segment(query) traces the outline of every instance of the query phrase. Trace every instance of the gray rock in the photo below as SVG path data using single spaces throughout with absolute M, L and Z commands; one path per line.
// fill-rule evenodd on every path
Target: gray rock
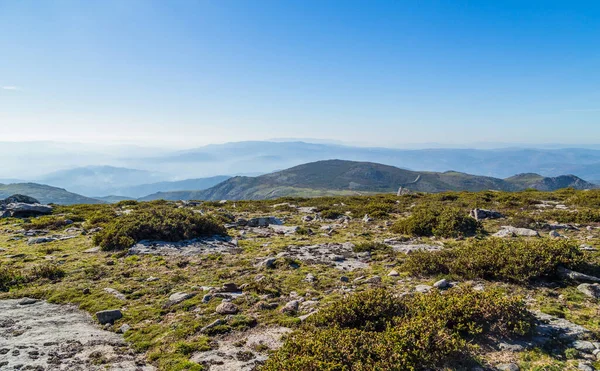
M 500 238 L 509 237 L 521 236 L 528 237 L 539 237 L 539 233 L 535 230 L 524 228 L 517 228 L 510 226 L 502 226 L 500 231 L 492 235 L 495 237 L 502 237 Z
M 271 269 L 275 268 L 276 258 L 273 257 L 269 257 L 259 263 L 258 266 L 262 266 L 266 268 Z
M 202 303 L 207 303 L 211 300 L 213 296 L 209 294 L 205 294 L 207 295 L 204 295 L 202 299 Z
M 223 302 L 217 306 L 216 311 L 217 313 L 222 314 L 235 314 L 239 311 L 238 307 L 234 304 L 230 302 L 226 301 Z
M 434 283 L 433 287 L 440 289 L 444 289 L 450 286 L 449 282 L 445 279 L 443 279 Z
M 39 244 L 47 243 L 56 241 L 57 239 L 58 238 L 48 237 L 33 237 L 35 238 L 30 238 L 27 243 L 28 245 Z
M 11 196 L 10 196 L 5 199 L 0 201 L 0 204 L 7 205 L 13 203 L 37 204 L 40 204 L 40 201 L 32 197 L 24 195 L 19 194 L 15 194 Z
M 362 220 L 363 222 L 368 223 L 373 221 L 374 219 L 368 216 L 370 215 L 366 214 L 365 214 Z
M 275 217 L 270 216 L 268 217 L 259 217 L 248 220 L 246 225 L 249 227 L 266 227 L 272 225 L 283 225 L 283 221 Z
M 269 228 L 278 234 L 291 235 L 297 232 L 299 228 L 298 226 L 287 226 L 272 224 L 273 225 L 269 225 Z
M 590 284 L 585 283 L 578 286 L 577 289 L 584 294 L 589 297 L 596 299 L 600 298 L 600 284 L 596 283 L 592 284 Z
M 20 202 L 15 203 L 10 203 L 5 206 L 5 210 L 3 215 L 6 215 L 12 217 L 30 217 L 34 216 L 47 215 L 51 214 L 53 209 L 52 206 L 47 205 L 35 204 L 31 204 Z
M 416 292 L 425 293 L 429 292 L 433 287 L 428 285 L 417 285 L 415 288 L 415 290 Z
M 119 331 L 118 332 L 123 334 L 130 330 L 131 328 L 131 326 L 127 324 L 123 324 L 119 329 Z
M 391 270 L 388 274 L 388 276 L 392 277 L 396 277 L 400 275 L 399 274 L 396 270 Z
M 579 272 L 573 271 L 563 267 L 559 267 L 557 271 L 558 273 L 561 277 L 571 279 L 576 281 L 591 282 L 600 283 L 600 278 L 584 274 Z
M 504 218 L 504 215 L 496 211 L 481 209 L 477 209 L 477 208 L 470 211 L 470 216 L 476 219 L 476 220 L 493 219 Z
M 112 309 L 114 310 L 107 310 L 96 312 L 96 317 L 99 323 L 103 325 L 106 324 L 112 324 L 123 316 L 121 311 L 117 309 Z
M 28 298 L 24 298 L 20 300 L 18 304 L 21 305 L 29 305 L 37 303 L 39 301 L 38 299 Z
M 227 292 L 231 293 L 235 292 L 239 292 L 240 290 L 236 284 L 232 282 L 228 282 L 228 283 L 223 284 L 221 290 L 219 291 L 223 292 Z
M 104 288 L 104 291 L 112 295 L 116 298 L 120 300 L 126 300 L 126 296 L 117 290 L 112 288 Z
M 379 276 L 373 276 L 365 280 L 365 283 L 372 284 L 380 284 L 382 282 L 382 278 Z
M 316 281 L 316 277 L 313 274 L 309 273 L 308 273 L 305 278 L 304 281 L 311 283 Z
M 583 362 L 579 362 L 578 366 L 578 370 L 583 371 L 593 371 L 596 369 L 590 365 Z
M 498 370 L 503 371 L 518 371 L 520 370 L 519 366 L 513 363 L 507 363 L 505 364 L 501 364 L 496 367 Z
M 299 301 L 297 300 L 292 300 L 285 304 L 285 306 L 281 309 L 281 313 L 288 313 L 292 314 L 297 312 L 299 308 Z
M 175 305 L 195 296 L 195 293 L 178 292 L 169 296 L 167 303 L 166 302 L 165 307 L 169 307 L 170 306 Z
M 572 343 L 572 347 L 578 350 L 579 351 L 586 353 L 592 353 L 596 348 L 592 342 L 584 340 L 576 340 Z
M 549 237 L 554 238 L 560 238 L 563 236 L 561 235 L 555 230 L 551 230 L 549 233 Z

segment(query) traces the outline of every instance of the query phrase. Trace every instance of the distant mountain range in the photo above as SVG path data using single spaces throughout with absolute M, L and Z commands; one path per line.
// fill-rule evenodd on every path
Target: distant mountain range
M 90 196 L 107 195 L 111 194 L 134 197 L 142 196 L 120 193 L 123 188 L 168 181 L 203 178 L 221 175 L 264 174 L 315 161 L 334 159 L 374 162 L 411 170 L 443 172 L 450 170 L 499 178 L 504 178 L 521 173 L 534 173 L 549 177 L 572 174 L 587 180 L 600 180 L 600 147 L 574 148 L 531 148 L 463 149 L 451 148 L 407 149 L 372 147 L 361 147 L 331 143 L 310 143 L 297 140 L 283 141 L 255 141 L 218 144 L 177 151 L 121 145 L 117 146 L 85 145 L 74 143 L 30 142 L 18 143 L 0 142 L 0 156 L 2 163 L 0 178 L 55 185 Z M 152 193 L 168 190 L 155 188 Z M 89 185 L 96 188 L 92 193 Z
M 441 172 L 418 172 L 376 163 L 339 160 L 326 160 L 304 164 L 280 171 L 255 177 L 239 176 L 229 178 L 225 176 L 176 182 L 168 182 L 163 187 L 204 186 L 219 183 L 205 190 L 183 190 L 160 192 L 137 198 L 141 201 L 161 199 L 170 200 L 213 200 L 268 199 L 286 196 L 312 197 L 317 196 L 396 192 L 400 186 L 411 191 L 424 192 L 500 190 L 505 191 L 516 191 L 531 188 L 548 191 L 569 187 L 580 189 L 596 188 L 597 186 L 573 175 L 566 175 L 555 177 L 546 177 L 536 174 L 528 173 L 516 175 L 505 179 L 468 174 L 454 171 Z M 6 185 L 0 184 L 0 199 L 17 193 L 32 196 L 44 203 L 70 204 L 116 202 L 132 198 L 115 195 L 93 198 L 82 196 L 64 189 L 35 183 L 19 183 Z
M 516 191 L 531 188 L 542 190 L 554 190 L 567 187 L 579 189 L 595 188 L 597 186 L 572 175 L 553 177 L 545 177 L 535 174 L 523 174 L 504 179 L 473 175 L 452 171 L 440 173 L 436 172 L 417 172 L 375 163 L 338 160 L 325 160 L 301 165 L 285 170 L 256 177 L 233 177 L 211 188 L 196 192 L 166 192 L 155 196 L 169 200 L 182 199 L 217 200 L 266 199 L 288 196 L 299 196 L 306 197 L 339 194 L 355 194 L 385 192 L 395 192 L 401 187 L 414 191 L 423 192 L 500 190 L 505 191 Z

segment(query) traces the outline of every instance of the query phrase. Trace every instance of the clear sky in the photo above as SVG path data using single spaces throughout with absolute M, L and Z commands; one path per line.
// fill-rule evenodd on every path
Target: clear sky
M 318 138 L 376 145 L 431 142 L 448 143 L 493 142 L 538 143 L 600 143 L 600 3 L 596 1 L 402 1 L 264 0 L 166 1 L 132 0 L 32 1 L 0 0 L 0 141 L 38 140 L 127 142 L 189 146 L 217 142 L 289 137 Z

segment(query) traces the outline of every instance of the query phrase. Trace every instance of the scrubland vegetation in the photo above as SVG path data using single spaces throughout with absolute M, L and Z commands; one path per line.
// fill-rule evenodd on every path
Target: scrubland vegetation
M 210 370 L 215 349 L 235 351 L 222 362 L 244 362 L 262 370 L 402 370 L 491 368 L 510 362 L 525 370 L 576 370 L 581 362 L 596 368 L 595 356 L 556 336 L 547 344 L 536 343 L 541 312 L 587 328 L 586 340 L 595 341 L 599 329 L 598 300 L 577 289 L 581 283 L 560 273 L 565 269 L 598 276 L 600 233 L 600 191 L 576 191 L 567 189 L 554 192 L 449 192 L 441 194 L 378 195 L 196 203 L 126 201 L 111 205 L 56 206 L 52 215 L 38 218 L 0 220 L 0 299 L 31 297 L 61 304 L 74 304 L 91 314 L 108 309 L 120 309 L 124 316 L 106 328 L 116 332 L 126 323 L 130 328 L 123 334 L 135 352 L 160 370 Z M 222 235 L 223 246 L 206 248 L 197 254 L 130 253 L 130 247 L 143 240 L 180 241 Z M 493 237 L 504 226 L 535 229 L 540 237 Z M 503 218 L 476 220 L 468 215 L 474 207 L 500 212 Z M 249 336 L 270 335 L 286 328 L 280 342 L 252 343 Z M 252 218 L 272 217 L 282 221 L 282 226 L 256 227 Z M 512 342 L 532 344 L 517 351 L 504 349 L 497 344 Z

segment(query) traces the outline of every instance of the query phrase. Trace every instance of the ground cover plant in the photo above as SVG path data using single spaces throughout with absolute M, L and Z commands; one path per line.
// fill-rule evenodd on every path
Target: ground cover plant
M 580 283 L 558 275 L 560 267 L 598 276 L 600 259 L 600 224 L 595 220 L 597 191 L 562 190 L 554 192 L 462 192 L 357 195 L 338 197 L 304 198 L 285 197 L 277 200 L 210 202 L 128 201 L 112 204 L 56 206 L 51 216 L 22 219 L 0 219 L 0 299 L 30 297 L 58 304 L 72 304 L 94 316 L 97 311 L 120 309 L 124 316 L 105 328 L 123 336 L 138 359 L 161 370 L 211 370 L 217 361 L 234 370 L 242 363 L 249 368 L 316 370 L 433 369 L 494 368 L 512 362 L 523 370 L 577 370 L 580 362 L 598 369 L 592 350 L 575 349 L 573 343 L 538 345 L 518 351 L 498 348 L 498 342 L 522 338 L 529 342 L 540 337 L 530 316 L 544 313 L 588 329 L 582 341 L 594 340 L 600 328 L 597 299 L 579 290 Z M 234 248 L 188 255 L 132 254 L 128 247 L 141 239 L 181 240 L 207 235 L 227 233 Z M 535 229 L 541 237 L 492 237 L 503 226 Z M 476 221 L 468 215 L 473 207 L 498 211 L 505 217 Z M 247 220 L 273 216 L 282 226 L 248 227 Z M 110 358 L 90 358 L 88 367 L 110 366 Z

